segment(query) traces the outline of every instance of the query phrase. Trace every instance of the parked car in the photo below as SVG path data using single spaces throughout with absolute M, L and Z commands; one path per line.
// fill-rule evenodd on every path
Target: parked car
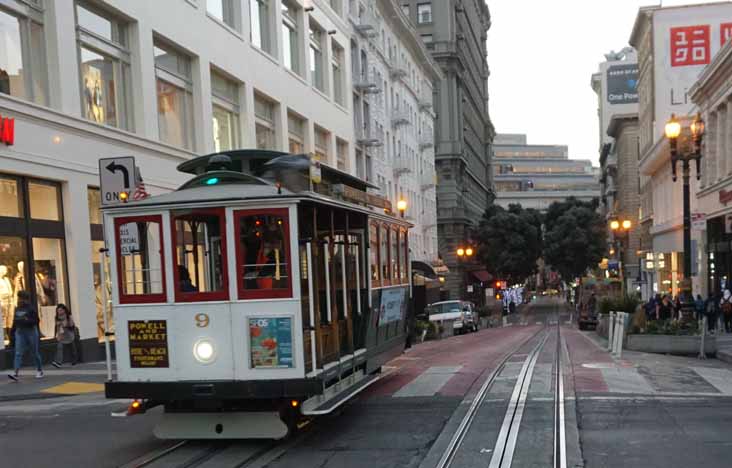
M 469 332 L 473 332 L 479 330 L 479 319 L 478 314 L 474 306 L 471 302 L 458 300 L 446 301 L 430 304 L 426 309 L 428 313 L 430 322 L 452 322 L 453 333 L 457 335 Z

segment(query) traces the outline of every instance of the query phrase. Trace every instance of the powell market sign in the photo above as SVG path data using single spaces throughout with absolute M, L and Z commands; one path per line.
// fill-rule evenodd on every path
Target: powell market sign
M 14 119 L 0 116 L 0 143 L 4 143 L 5 145 L 10 146 L 14 144 Z

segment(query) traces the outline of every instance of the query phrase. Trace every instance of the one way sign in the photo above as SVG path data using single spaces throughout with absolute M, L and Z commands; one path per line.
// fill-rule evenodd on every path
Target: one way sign
M 100 183 L 102 199 L 102 205 L 107 205 L 117 203 L 121 201 L 120 194 L 124 192 L 128 198 L 134 193 L 136 186 L 135 159 L 131 156 L 127 157 L 109 158 L 99 160 Z

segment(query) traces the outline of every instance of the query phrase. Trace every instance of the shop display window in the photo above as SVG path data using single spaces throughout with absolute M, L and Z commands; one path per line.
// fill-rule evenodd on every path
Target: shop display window
M 28 271 L 27 248 L 25 240 L 20 237 L 14 237 L 0 236 L 0 316 L 2 320 L 3 337 L 5 344 L 9 344 L 9 335 L 12 325 L 14 312 L 17 305 L 17 292 L 22 291 L 29 291 L 27 280 Z
M 23 217 L 24 213 L 19 181 L 14 178 L 0 176 L 0 217 L 11 217 L 18 218 Z
M 176 302 L 183 302 L 213 300 L 228 300 L 228 285 L 225 226 L 225 213 L 223 209 L 172 212 L 172 236 L 174 244 L 174 270 Z
M 115 221 L 115 234 L 117 247 L 116 252 L 117 257 L 118 281 L 120 303 L 149 303 L 166 302 L 163 242 L 161 215 L 116 218 Z
M 290 272 L 290 256 L 288 212 L 284 209 L 273 209 L 271 210 L 245 211 L 235 211 L 235 231 L 238 237 L 237 244 L 237 279 L 240 299 L 286 298 L 292 296 L 292 288 Z
M 60 190 L 59 185 L 51 182 L 35 181 L 29 181 L 28 186 L 30 209 L 31 218 L 39 220 L 57 221 L 61 221 Z
M 66 297 L 65 258 L 63 240 L 46 238 L 33 238 L 33 280 L 35 284 L 36 302 L 40 319 L 39 328 L 43 339 L 51 339 L 55 337 L 55 309 L 58 304 L 69 304 Z

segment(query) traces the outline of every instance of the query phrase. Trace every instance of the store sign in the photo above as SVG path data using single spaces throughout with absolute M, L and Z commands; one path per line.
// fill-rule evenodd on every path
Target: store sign
M 10 146 L 14 144 L 14 129 L 15 119 L 0 116 L 0 142 L 6 144 L 4 145 Z
M 607 68 L 607 101 L 611 104 L 627 104 L 638 103 L 638 77 L 639 71 L 637 63 L 633 64 L 614 65 Z
M 708 65 L 719 50 L 729 39 L 732 32 L 730 25 L 732 21 L 732 2 L 720 2 L 718 3 L 678 8 L 670 7 L 653 12 L 653 27 L 655 96 L 656 140 L 664 135 L 664 125 L 673 112 L 677 115 L 686 115 L 692 113 L 694 106 L 687 92 L 697 80 L 702 70 Z
M 692 213 L 691 216 L 692 225 L 692 229 L 697 230 L 706 230 L 706 214 L 702 213 Z
M 120 249 L 121 255 L 126 256 L 131 255 L 140 250 L 139 231 L 136 223 L 126 223 L 128 224 L 121 225 L 119 229 L 120 239 Z
M 258 317 L 249 319 L 250 355 L 251 368 L 294 368 L 292 337 L 292 319 L 288 317 Z
M 147 321 L 139 320 L 134 321 L 128 321 L 128 335 L 130 366 L 132 368 L 169 368 L 167 330 L 167 322 L 164 320 L 151 320 Z

